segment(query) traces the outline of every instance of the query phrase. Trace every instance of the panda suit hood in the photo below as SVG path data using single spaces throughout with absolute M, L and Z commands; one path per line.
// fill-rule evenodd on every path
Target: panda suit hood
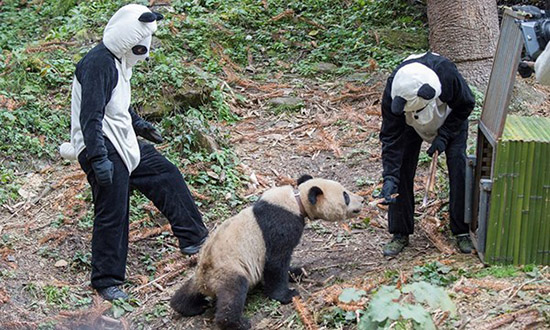
M 152 13 L 148 8 L 142 5 L 130 4 L 119 9 L 110 19 L 104 31 L 103 42 L 108 49 L 120 60 L 126 53 L 130 52 L 132 47 L 136 45 L 141 41 L 152 36 L 157 29 L 157 21 L 147 22 L 143 22 L 138 19 L 145 13 Z

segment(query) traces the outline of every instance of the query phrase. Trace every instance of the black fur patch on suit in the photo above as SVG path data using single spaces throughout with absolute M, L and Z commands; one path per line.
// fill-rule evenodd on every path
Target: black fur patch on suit
M 426 100 L 430 100 L 435 97 L 436 93 L 435 89 L 430 86 L 429 84 L 425 83 L 420 88 L 417 93 L 418 96 Z
M 299 294 L 294 290 L 288 288 L 289 279 L 289 270 L 292 252 L 299 242 L 302 235 L 305 223 L 304 218 L 283 208 L 265 201 L 260 200 L 253 205 L 253 212 L 255 216 L 262 233 L 266 247 L 266 262 L 264 270 L 264 291 L 267 296 L 284 304 L 289 303 L 294 295 Z
M 391 104 L 391 112 L 395 115 L 400 115 L 404 112 L 404 108 L 407 102 L 407 100 L 400 96 L 396 96 L 393 100 Z
M 163 15 L 155 12 L 146 12 L 144 13 L 137 19 L 141 22 L 148 23 L 156 21 L 163 19 Z

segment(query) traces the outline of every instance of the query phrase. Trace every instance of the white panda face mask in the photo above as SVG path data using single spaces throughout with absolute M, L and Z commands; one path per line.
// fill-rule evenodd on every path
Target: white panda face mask
M 126 68 L 130 69 L 135 65 L 141 61 L 145 61 L 148 60 L 149 56 L 151 41 L 151 36 L 150 36 L 140 41 L 137 45 L 136 45 L 131 48 L 123 57 L 123 61 L 125 64 Z
M 432 104 L 435 105 L 435 101 L 441 94 L 441 84 L 437 75 L 433 70 L 422 64 L 417 62 L 413 62 L 402 67 L 396 72 L 391 88 L 391 95 L 392 99 L 391 110 L 394 115 L 400 115 L 406 112 L 418 112 Z

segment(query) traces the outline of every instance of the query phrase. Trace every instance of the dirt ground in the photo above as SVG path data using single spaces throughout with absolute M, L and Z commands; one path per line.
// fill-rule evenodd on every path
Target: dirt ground
M 82 218 L 90 220 L 91 204 L 87 184 L 77 165 L 58 162 L 44 166 L 40 172 L 28 173 L 23 191 L 28 197 L 16 205 L 7 205 L 0 209 L 0 329 L 60 328 L 68 329 L 212 329 L 213 308 L 200 317 L 182 318 L 170 311 L 168 300 L 180 284 L 193 273 L 196 257 L 183 257 L 176 249 L 176 241 L 170 234 L 164 218 L 151 205 L 148 215 L 157 225 L 142 231 L 136 223 L 131 226 L 126 289 L 135 298 L 122 317 L 116 318 L 109 303 L 102 301 L 89 286 L 89 257 L 91 229 Z M 293 264 L 303 266 L 309 276 L 292 286 L 299 290 L 302 304 L 320 329 L 334 329 L 330 322 L 323 323 L 323 316 L 338 304 L 335 300 L 342 288 L 350 286 L 375 288 L 392 280 L 392 273 L 403 283 L 412 276 L 414 267 L 435 261 L 450 266 L 457 279 L 446 288 L 459 310 L 455 320 L 439 314 L 436 324 L 441 328 L 480 329 L 518 329 L 523 327 L 550 328 L 548 314 L 543 314 L 541 305 L 549 304 L 550 270 L 540 266 L 540 275 L 534 279 L 521 272 L 512 277 L 496 278 L 491 275 L 478 279 L 468 276 L 483 271 L 484 267 L 476 255 L 462 255 L 457 252 L 445 226 L 447 220 L 444 169 L 442 164 L 436 191 L 428 209 L 418 213 L 419 220 L 426 215 L 434 215 L 443 222 L 435 235 L 430 237 L 418 225 L 409 247 L 396 258 L 382 257 L 381 247 L 390 237 L 386 228 L 386 210 L 367 205 L 356 219 L 339 223 L 308 221 L 301 243 L 294 252 Z M 284 76 L 276 83 L 236 81 L 231 84 L 234 92 L 246 94 L 248 101 L 243 104 L 232 103 L 233 110 L 238 111 L 242 118 L 239 122 L 221 128 L 228 131 L 236 151 L 241 160 L 243 173 L 251 178 L 244 195 L 259 194 L 273 185 L 288 184 L 303 173 L 336 180 L 372 201 L 372 192 L 380 186 L 381 161 L 378 134 L 381 122 L 379 100 L 383 86 L 383 75 L 367 80 L 358 81 L 311 79 Z M 296 304 L 283 305 L 267 300 L 258 288 L 250 292 L 245 311 L 255 329 L 310 329 L 302 320 Z M 267 103 L 271 97 L 299 96 L 303 101 L 303 107 L 279 110 Z M 429 161 L 419 164 L 416 189 L 417 197 L 421 201 Z M 224 219 L 215 219 L 206 224 L 212 229 Z M 340 326 L 346 329 L 357 328 L 352 324 Z M 529 290 L 535 280 L 539 286 Z M 503 319 L 515 311 L 511 319 Z

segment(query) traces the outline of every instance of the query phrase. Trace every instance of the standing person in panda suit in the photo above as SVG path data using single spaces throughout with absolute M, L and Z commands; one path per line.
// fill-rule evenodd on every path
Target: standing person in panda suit
M 61 146 L 61 154 L 66 158 L 77 158 L 92 189 L 95 215 L 92 238 L 92 262 L 91 285 L 104 299 L 111 300 L 129 297 L 117 287 L 124 282 L 128 249 L 129 207 L 130 189 L 137 188 L 169 219 L 173 233 L 178 239 L 181 252 L 188 255 L 197 253 L 208 232 L 187 186 L 178 168 L 161 155 L 152 145 L 138 140 L 136 134 L 156 143 L 162 142 L 162 138 L 152 124 L 139 117 L 130 107 L 131 97 L 130 81 L 133 66 L 140 61 L 148 59 L 152 36 L 162 15 L 152 12 L 146 6 L 131 4 L 119 9 L 109 21 L 104 31 L 103 41 L 88 52 L 76 66 L 72 89 L 71 122 L 71 144 L 66 143 Z
M 459 249 L 464 253 L 471 253 L 473 247 L 469 237 L 469 227 L 464 221 L 465 176 L 466 158 L 465 152 L 468 129 L 468 117 L 475 106 L 475 99 L 467 83 L 450 60 L 435 53 L 428 52 L 420 55 L 411 55 L 395 69 L 388 79 L 382 99 L 382 126 L 380 136 L 382 144 L 383 177 L 384 183 L 379 197 L 384 198 L 384 203 L 389 205 L 389 231 L 393 236 L 392 240 L 383 247 L 383 254 L 387 256 L 399 254 L 409 242 L 409 235 L 413 234 L 414 226 L 414 180 L 422 141 L 432 143 L 427 152 L 431 157 L 446 153 L 450 187 L 450 225 L 452 233 L 456 236 Z

